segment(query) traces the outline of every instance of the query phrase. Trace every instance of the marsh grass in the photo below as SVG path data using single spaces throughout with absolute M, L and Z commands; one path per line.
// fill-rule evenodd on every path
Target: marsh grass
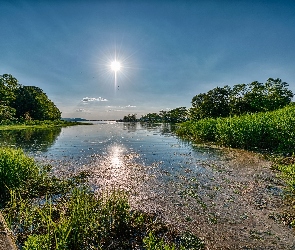
M 225 118 L 209 119 L 194 121 L 190 121 L 180 124 L 176 130 L 176 134 L 185 138 L 199 142 L 206 142 L 210 141 L 222 146 L 251 150 L 262 151 L 287 155 L 291 155 L 294 151 L 295 145 L 295 105 L 291 105 L 275 111 L 244 115 Z
M 54 194 L 65 193 L 74 187 L 84 182 L 88 174 L 83 172 L 78 175 L 66 180 L 61 180 L 49 174 L 52 167 L 49 165 L 40 165 L 31 157 L 27 156 L 22 149 L 15 149 L 7 147 L 0 147 L 0 207 L 4 205 L 10 198 L 10 192 L 15 191 L 20 193 L 24 197 L 30 198 L 43 196 L 47 194 Z
M 61 180 L 50 175 L 51 166 L 41 166 L 35 162 L 33 158 L 29 157 L 20 149 L 0 148 L 0 171 L 2 212 L 8 224 L 14 233 L 19 247 L 25 250 L 45 250 L 56 249 L 60 250 L 71 249 L 124 249 L 203 249 L 203 244 L 196 236 L 192 236 L 190 241 L 181 241 L 182 235 L 160 222 L 158 215 L 131 210 L 128 200 L 128 195 L 122 191 L 115 190 L 99 194 L 93 193 L 85 183 L 88 174 L 83 173 L 66 180 Z M 184 245 L 194 246 L 198 240 L 198 248 L 184 248 Z
M 62 249 L 146 249 L 150 250 L 163 249 L 169 250 L 184 249 L 204 249 L 204 244 L 200 239 L 193 235 L 188 233 L 180 235 L 159 222 L 156 216 L 138 212 L 131 211 L 126 193 L 116 191 L 100 196 L 96 195 L 86 188 L 76 188 L 64 197 L 54 198 L 45 197 L 43 200 L 36 200 L 24 199 L 17 192 L 11 191 L 11 200 L 8 205 L 3 211 L 6 218 L 11 228 L 16 235 L 18 244 L 25 250 Z

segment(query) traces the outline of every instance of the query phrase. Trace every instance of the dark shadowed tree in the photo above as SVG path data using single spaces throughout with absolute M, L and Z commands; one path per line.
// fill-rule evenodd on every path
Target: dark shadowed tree
M 202 93 L 195 96 L 192 100 L 192 107 L 190 110 L 190 115 L 192 119 L 202 119 L 210 117 L 225 117 L 229 115 L 230 110 L 229 99 L 231 91 L 230 86 L 226 86 L 222 88 L 221 87 L 217 87 L 212 90 L 211 90 L 206 93 Z
M 281 108 L 285 106 L 290 103 L 293 97 L 294 96 L 292 91 L 288 89 L 289 84 L 285 82 L 282 82 L 282 80 L 278 78 L 277 79 L 269 78 L 265 84 L 265 85 L 267 93 L 265 104 L 266 103 L 267 110 L 273 110 Z
M 178 123 L 183 122 L 187 120 L 187 116 L 188 112 L 186 108 L 187 107 L 179 107 L 174 109 L 173 109 L 167 112 L 168 114 L 168 122 L 173 123 Z
M 143 122 L 148 122 L 153 123 L 158 122 L 162 122 L 162 117 L 157 113 L 149 113 L 145 115 L 140 118 L 140 121 Z
M 14 102 L 13 101 L 13 106 L 16 110 L 16 118 L 23 118 L 27 120 L 31 119 L 36 120 L 56 120 L 61 118 L 61 113 L 59 109 L 55 105 L 39 87 L 31 86 L 22 86 L 16 90 L 16 98 Z

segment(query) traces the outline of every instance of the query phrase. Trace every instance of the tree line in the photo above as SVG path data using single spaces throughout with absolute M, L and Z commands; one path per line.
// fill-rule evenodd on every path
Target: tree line
M 39 87 L 31 86 L 26 86 L 19 84 L 18 80 L 10 74 L 4 74 L 0 76 L 0 122 L 2 123 L 8 121 L 12 122 L 16 121 L 37 120 L 43 121 L 44 120 L 57 120 L 61 118 L 61 112 L 56 106 Z
M 124 116 L 123 121 L 157 122 L 172 123 L 179 123 L 188 120 L 200 120 L 206 118 L 213 118 L 222 117 L 237 116 L 248 113 L 256 113 L 276 110 L 284 107 L 290 104 L 294 95 L 292 91 L 288 89 L 289 84 L 278 78 L 277 79 L 269 78 L 264 84 L 257 81 L 252 82 L 248 84 L 238 84 L 231 87 L 227 85 L 223 87 L 217 87 L 205 93 L 201 93 L 194 96 L 191 102 L 192 106 L 188 109 L 185 107 L 181 107 L 167 111 L 161 111 L 158 113 L 149 113 L 136 120 L 136 116 L 135 114 Z
M 184 107 L 180 107 L 167 111 L 162 110 L 158 113 L 149 113 L 145 115 L 138 119 L 136 118 L 136 114 L 129 114 L 122 119 L 123 122 L 140 122 L 161 123 L 178 123 L 186 121 L 188 118 L 188 110 Z

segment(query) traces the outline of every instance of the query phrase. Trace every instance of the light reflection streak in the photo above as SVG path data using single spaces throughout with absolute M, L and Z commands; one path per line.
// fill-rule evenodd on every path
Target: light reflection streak
M 126 148 L 122 145 L 116 144 L 112 144 L 108 149 L 106 155 L 102 156 L 97 156 L 95 160 L 92 164 L 92 176 L 90 181 L 93 186 L 95 186 L 97 191 L 100 192 L 106 190 L 124 190 L 128 192 L 132 191 L 137 186 L 141 186 L 142 178 L 137 177 L 144 175 L 143 171 L 143 167 L 133 162 L 135 158 L 139 156 L 133 153 L 128 153 Z

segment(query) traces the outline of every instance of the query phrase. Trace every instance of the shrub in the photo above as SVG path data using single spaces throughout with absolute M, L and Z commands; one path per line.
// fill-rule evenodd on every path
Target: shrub
M 32 179 L 36 179 L 40 173 L 40 169 L 33 158 L 29 157 L 24 154 L 23 150 L 19 149 L 15 149 L 4 147 L 0 148 L 0 194 L 5 195 L 9 193 L 9 189 L 19 189 L 24 188 L 27 184 L 28 180 Z

